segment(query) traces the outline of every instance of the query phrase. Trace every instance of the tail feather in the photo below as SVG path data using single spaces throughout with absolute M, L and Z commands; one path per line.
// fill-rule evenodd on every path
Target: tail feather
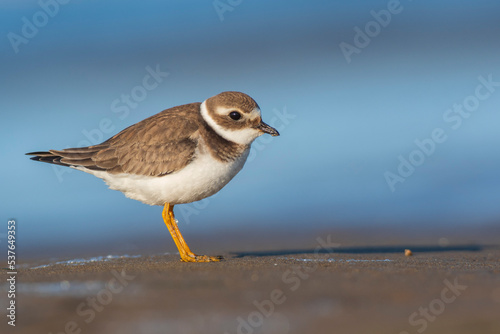
M 73 148 L 62 150 L 57 150 L 41 151 L 26 153 L 26 155 L 32 155 L 31 160 L 54 164 L 69 167 L 84 167 L 93 170 L 104 170 L 104 168 L 98 167 L 92 157 L 103 148 L 101 145 L 79 148 Z
M 26 153 L 26 155 L 33 155 L 41 157 L 44 157 L 53 156 L 53 154 L 49 152 L 43 151 L 36 151 L 38 152 L 34 152 Z M 35 158 L 30 158 L 33 159 Z
M 62 150 L 63 151 L 55 150 L 49 150 L 50 153 L 54 155 L 63 157 L 66 160 L 71 160 L 78 161 L 83 160 L 90 159 L 99 151 L 97 150 L 89 150 L 85 151 L 77 152 Z
M 86 147 L 70 148 L 69 148 L 62 150 L 48 150 L 51 152 L 55 152 L 67 154 L 65 153 L 81 153 L 96 152 L 103 149 L 108 147 L 108 145 L 104 144 L 99 144 L 97 145 L 90 146 Z

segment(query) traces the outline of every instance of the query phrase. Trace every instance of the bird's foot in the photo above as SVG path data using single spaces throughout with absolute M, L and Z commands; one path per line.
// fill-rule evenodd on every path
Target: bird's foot
M 183 255 L 181 253 L 181 261 L 184 262 L 218 262 L 224 259 L 223 258 L 222 256 L 214 256 L 200 255 L 196 255 L 192 253 L 193 254 Z

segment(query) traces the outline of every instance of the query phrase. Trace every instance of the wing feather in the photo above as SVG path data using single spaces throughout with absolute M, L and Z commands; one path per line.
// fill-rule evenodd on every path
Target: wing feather
M 141 175 L 160 176 L 175 172 L 183 168 L 193 160 L 198 143 L 200 120 L 199 103 L 194 103 L 165 110 L 127 128 L 99 145 L 79 148 L 72 148 L 61 150 L 50 150 L 46 152 L 33 152 L 27 154 L 35 156 L 31 159 L 40 161 L 69 166 L 81 166 L 95 170 L 103 170 L 113 173 L 127 173 Z

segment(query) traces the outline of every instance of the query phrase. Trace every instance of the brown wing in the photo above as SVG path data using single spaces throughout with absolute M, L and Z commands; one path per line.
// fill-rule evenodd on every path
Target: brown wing
M 46 152 L 32 152 L 27 155 L 34 155 L 33 160 L 69 166 L 82 166 L 92 170 L 103 170 L 113 173 L 127 173 L 139 175 L 159 176 L 168 174 L 180 170 L 193 160 L 198 141 L 198 132 L 200 124 L 199 103 L 194 103 L 165 110 L 125 129 L 101 144 L 87 147 L 58 150 L 50 150 Z

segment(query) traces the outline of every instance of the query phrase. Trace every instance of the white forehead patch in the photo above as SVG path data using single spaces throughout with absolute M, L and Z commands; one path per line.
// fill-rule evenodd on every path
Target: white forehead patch
M 253 140 L 262 134 L 262 132 L 258 130 L 253 128 L 233 129 L 223 127 L 216 123 L 216 121 L 210 116 L 206 107 L 206 100 L 200 105 L 200 112 L 203 118 L 214 131 L 226 140 L 240 144 L 245 145 L 251 144 Z M 216 113 L 223 115 L 228 111 L 226 108 L 218 108 Z M 252 111 L 252 115 L 255 111 L 255 117 L 260 117 L 260 111 L 257 107 Z
M 252 115 L 256 115 L 256 117 L 261 117 L 261 110 L 258 108 L 254 108 L 251 113 Z

